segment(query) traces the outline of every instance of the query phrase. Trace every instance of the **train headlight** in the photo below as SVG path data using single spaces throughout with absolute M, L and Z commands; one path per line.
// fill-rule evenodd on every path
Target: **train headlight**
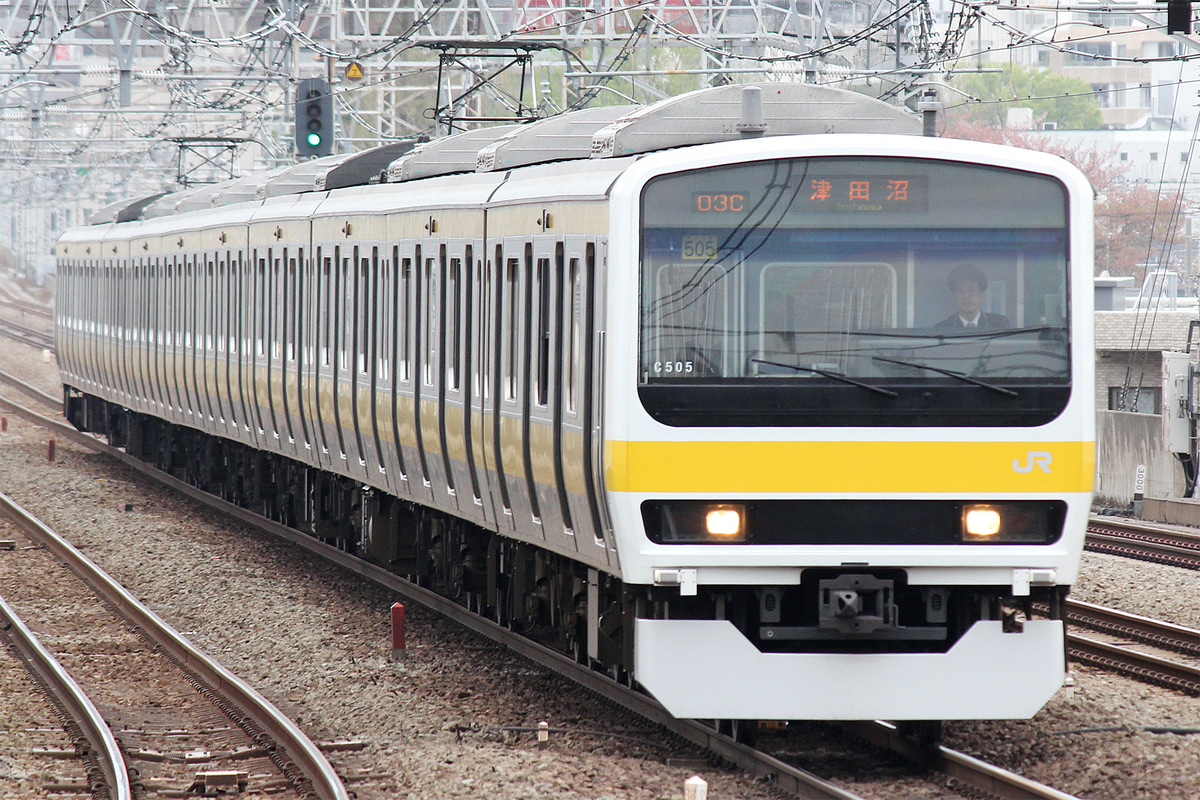
M 748 508 L 747 504 L 679 500 L 675 501 L 646 501 L 641 508 L 648 538 L 652 541 L 662 544 L 711 544 L 744 543 L 750 541 Z
M 706 515 L 706 527 L 708 535 L 719 538 L 736 537 L 742 535 L 743 514 L 744 508 L 740 506 L 723 506 L 709 508 Z
M 1016 544 L 1042 544 L 1054 541 L 1061 530 L 1061 521 L 1057 523 L 1053 521 L 1057 516 L 1053 507 L 1042 503 L 1014 501 L 1010 502 L 978 503 L 964 504 L 961 508 L 961 541 L 965 543 Z
M 998 510 L 989 506 L 971 506 L 964 508 L 963 523 L 964 535 L 971 538 L 984 538 L 996 536 L 1001 530 L 1001 516 Z

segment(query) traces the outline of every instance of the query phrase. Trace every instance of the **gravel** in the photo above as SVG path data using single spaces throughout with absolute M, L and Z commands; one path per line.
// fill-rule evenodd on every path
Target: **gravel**
M 69 442 L 59 441 L 57 462 L 46 463 L 46 432 L 9 416 L 9 433 L 0 437 L 0 488 L 61 532 L 180 630 L 279 705 L 316 739 L 362 740 L 373 763 L 371 779 L 349 784 L 361 798 L 589 798 L 599 800 L 680 798 L 684 780 L 696 772 L 709 781 L 709 798 L 763 798 L 777 796 L 745 775 L 704 764 L 698 753 L 643 723 L 412 604 L 408 610 L 408 658 L 402 664 L 389 659 L 388 608 L 399 598 L 314 559 L 291 546 L 238 528 L 189 502 L 147 485 L 126 470 Z M 1148 728 L 1200 729 L 1200 705 L 1194 697 L 1076 665 L 1069 685 L 1030 721 L 947 722 L 946 744 L 1083 798 L 1178 798 L 1200 795 L 1200 735 L 1148 732 Z M 1083 574 L 1072 596 L 1200 628 L 1200 599 L 1193 571 L 1085 553 Z M 57 395 L 56 373 L 33 350 L 6 344 L 0 352 L 0 368 Z M 907 781 L 838 773 L 846 788 L 869 797 L 941 796 Z M 541 748 L 531 731 L 541 719 L 560 730 Z M 0 747 L 0 774 L 10 748 L 7 737 Z

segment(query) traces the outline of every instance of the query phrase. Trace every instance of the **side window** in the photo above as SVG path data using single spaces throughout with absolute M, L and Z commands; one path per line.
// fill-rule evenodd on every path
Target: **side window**
M 398 286 L 399 299 L 398 304 L 398 312 L 396 320 L 398 337 L 399 373 L 399 379 L 406 381 L 410 379 L 412 320 L 411 311 L 412 306 L 413 268 L 413 260 L 406 256 L 401 262 Z
M 549 258 L 538 258 L 537 263 L 535 292 L 537 297 L 536 316 L 534 331 L 536 338 L 534 345 L 536 357 L 536 389 L 537 405 L 546 406 L 548 402 L 549 378 L 549 362 L 551 341 L 553 281 L 551 275 L 550 262 Z
M 567 407 L 571 412 L 575 412 L 577 407 L 577 397 L 576 380 L 581 352 L 581 318 L 580 265 L 579 258 L 571 258 L 569 262 L 567 311 L 568 349 L 565 367 L 566 375 Z
M 504 397 L 508 400 L 515 400 L 517 395 L 518 321 L 519 299 L 519 259 L 510 257 L 505 264 L 503 327 L 504 342 L 503 347 L 503 373 Z
M 450 258 L 448 269 L 447 302 L 449 306 L 446 315 L 446 354 L 447 358 L 446 369 L 447 388 L 457 390 L 459 385 L 461 346 L 462 284 L 461 275 L 462 263 L 460 258 Z

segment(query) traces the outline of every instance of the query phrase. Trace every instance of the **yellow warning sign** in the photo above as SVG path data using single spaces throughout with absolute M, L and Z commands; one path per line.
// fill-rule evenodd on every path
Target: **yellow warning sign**
M 363 79 L 365 74 L 363 66 L 360 62 L 350 62 L 345 69 L 345 76 L 347 80 L 357 81 Z

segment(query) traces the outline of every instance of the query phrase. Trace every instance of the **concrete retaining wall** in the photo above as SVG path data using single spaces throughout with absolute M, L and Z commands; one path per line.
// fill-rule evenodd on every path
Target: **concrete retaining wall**
M 1097 454 L 1096 502 L 1101 505 L 1124 506 L 1132 501 L 1138 464 L 1144 464 L 1147 469 L 1145 495 L 1159 497 L 1182 497 L 1185 486 L 1182 470 L 1174 456 L 1166 452 L 1163 445 L 1162 421 L 1159 415 L 1111 411 L 1097 411 Z

